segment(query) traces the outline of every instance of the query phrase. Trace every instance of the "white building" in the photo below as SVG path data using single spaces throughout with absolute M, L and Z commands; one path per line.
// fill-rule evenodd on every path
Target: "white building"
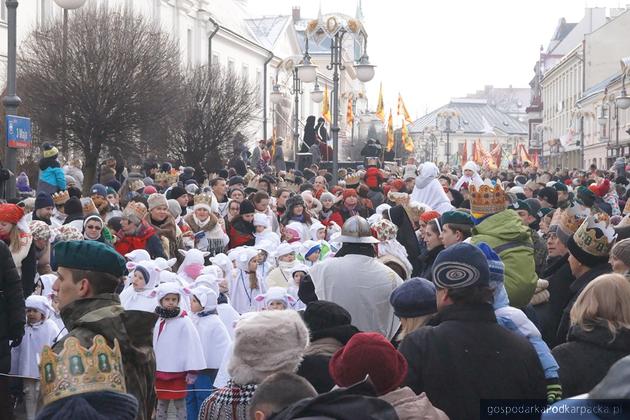
M 162 29 L 178 40 L 183 66 L 203 65 L 209 63 L 218 64 L 243 75 L 260 91 L 259 103 L 261 110 L 244 134 L 252 144 L 259 138 L 271 138 L 274 126 L 278 135 L 290 139 L 293 134 L 293 99 L 289 93 L 274 113 L 269 94 L 276 81 L 288 90 L 292 82 L 292 64 L 298 64 L 305 51 L 305 29 L 310 19 L 301 18 L 299 8 L 294 8 L 292 15 L 254 18 L 246 12 L 247 0 L 87 0 L 85 7 L 104 5 L 113 8 L 131 8 L 135 11 L 158 22 Z M 365 98 L 365 88 L 356 78 L 352 64 L 358 58 L 356 46 L 348 35 L 344 42 L 344 63 L 348 64 L 340 76 L 340 142 L 342 149 L 346 139 L 345 111 L 348 97 Z M 63 11 L 51 0 L 22 0 L 18 8 L 18 46 L 33 29 L 51 19 L 62 19 Z M 332 73 L 326 69 L 330 52 L 330 42 L 318 45 L 311 43 L 308 48 L 314 64 L 318 65 L 318 81 L 322 90 L 327 86 L 330 94 L 332 89 Z M 322 104 L 311 101 L 312 84 L 303 84 L 299 102 L 300 134 L 307 115 L 320 116 Z M 6 8 L 2 7 L 0 13 L 0 76 L 4 80 L 6 69 Z M 292 152 L 291 141 L 286 141 L 285 146 L 285 156 L 290 157 Z M 359 113 L 367 107 L 367 101 L 358 100 Z M 356 13 L 362 18 L 360 6 Z
M 446 161 L 447 152 L 450 156 L 449 160 L 452 165 L 456 160 L 458 164 L 463 165 L 461 157 L 465 149 L 469 160 L 472 158 L 473 143 L 478 140 L 486 151 L 491 151 L 494 145 L 501 145 L 503 150 L 512 152 L 520 144 L 526 145 L 527 139 L 527 126 L 510 115 L 488 104 L 487 99 L 460 98 L 453 99 L 447 104 L 429 113 L 415 121 L 409 128 L 409 132 L 416 145 L 416 156 L 422 160 L 431 160 L 437 163 Z M 439 116 L 445 109 L 453 115 L 450 121 L 450 126 L 446 126 L 445 119 Z
M 582 167 L 580 136 L 581 121 L 578 123 L 575 105 L 584 90 L 582 74 L 583 53 L 582 48 L 585 35 L 594 31 L 607 22 L 606 8 L 585 8 L 585 15 L 578 23 L 568 23 L 563 17 L 559 22 L 545 50 L 541 47 L 540 57 L 534 68 L 536 75 L 530 83 L 532 90 L 531 100 L 528 109 L 528 128 L 530 151 L 537 150 L 542 158 L 541 165 L 546 169 Z

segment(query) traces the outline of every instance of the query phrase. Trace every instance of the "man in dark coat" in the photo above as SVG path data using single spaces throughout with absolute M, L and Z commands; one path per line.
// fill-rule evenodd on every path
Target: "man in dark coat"
M 438 313 L 430 320 L 429 325 L 412 332 L 402 342 L 398 350 L 407 358 L 409 366 L 406 384 L 417 393 L 425 392 L 434 406 L 443 410 L 452 419 L 480 419 L 480 399 L 546 399 L 546 384 L 542 367 L 533 346 L 523 337 L 515 334 L 500 326 L 497 322 L 492 305 L 493 295 L 489 285 L 490 274 L 488 264 L 481 250 L 472 244 L 460 243 L 447 248 L 439 254 L 433 266 L 433 280 L 437 288 Z
M 568 302 L 563 311 L 556 335 L 557 345 L 566 342 L 570 324 L 570 312 L 578 296 L 590 282 L 600 275 L 612 272 L 612 268 L 608 262 L 610 250 L 612 246 L 614 233 L 613 227 L 604 226 L 606 222 L 599 222 L 597 215 L 589 216 L 572 237 L 568 239 L 567 244 L 570 254 L 568 261 L 572 273 L 575 279 L 569 287 L 570 297 Z
M 9 344 L 10 340 L 13 347 L 19 345 L 24 334 L 25 314 L 24 298 L 21 281 L 8 246 L 0 240 L 0 411 L 0 415 L 12 419 L 12 406 L 9 396 L 8 377 L 2 375 L 9 373 L 11 362 L 11 353 Z
M 157 314 L 140 311 L 126 311 L 120 304 L 119 297 L 114 292 L 124 272 L 125 260 L 109 246 L 96 241 L 66 241 L 55 245 L 55 252 L 58 264 L 58 278 L 52 288 L 58 294 L 60 314 L 68 333 L 65 337 L 54 345 L 53 350 L 57 353 L 63 349 L 63 342 L 69 337 L 77 337 L 83 347 L 90 347 L 94 336 L 99 334 L 105 337 L 109 345 L 113 346 L 115 338 L 119 342 L 123 359 L 127 391 L 137 399 L 139 405 L 137 419 L 142 420 L 151 419 L 155 403 L 154 379 L 156 366 L 152 342 L 153 329 L 157 320 Z

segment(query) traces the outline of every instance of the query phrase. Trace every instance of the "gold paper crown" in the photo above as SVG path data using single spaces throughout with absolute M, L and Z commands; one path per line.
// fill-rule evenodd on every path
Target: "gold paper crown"
M 179 178 L 179 173 L 175 172 L 157 172 L 155 175 L 155 181 L 158 182 L 166 182 L 169 186 L 178 182 Z
M 147 208 L 146 207 L 143 203 L 139 202 L 132 201 L 127 204 L 127 205 L 123 212 L 123 215 L 136 214 L 140 219 L 144 218 L 147 212 Z
M 54 203 L 56 206 L 65 204 L 70 198 L 69 194 L 67 190 L 63 190 L 65 191 L 60 191 L 52 194 L 52 198 Z
M 558 228 L 569 237 L 573 235 L 580 227 L 590 214 L 590 210 L 588 208 L 577 203 L 574 203 L 574 205 L 565 209 L 559 217 L 559 221 Z
M 359 175 L 355 174 L 353 175 L 347 175 L 345 178 L 345 182 L 347 187 L 350 186 L 358 185 L 360 182 L 361 178 Z
M 130 191 L 137 191 L 145 188 L 145 185 L 143 181 L 141 180 L 135 180 L 131 182 L 129 187 Z
M 625 215 L 629 213 L 630 213 L 630 200 L 627 200 L 623 210 L 623 214 Z
M 88 197 L 85 197 L 81 199 L 83 212 L 84 216 L 94 215 L 98 215 L 99 213 L 92 199 Z
M 212 203 L 213 199 L 213 198 L 212 194 L 204 193 L 200 193 L 202 194 L 195 195 L 194 198 L 194 205 L 203 204 L 204 204 L 210 207 Z
M 82 347 L 78 339 L 72 336 L 64 341 L 63 350 L 57 355 L 49 346 L 45 346 L 41 354 L 41 361 L 39 366 L 43 401 L 45 405 L 63 398 L 78 394 L 100 391 L 126 392 L 122 358 L 118 341 L 115 339 L 113 349 L 108 346 L 104 337 L 97 334 L 93 339 L 93 345 L 88 349 Z
M 616 237 L 616 233 L 609 223 L 609 216 L 604 213 L 598 213 L 586 218 L 574 234 L 573 238 L 576 244 L 584 251 L 592 255 L 599 257 L 604 257 L 608 256 Z
M 506 195 L 503 189 L 499 183 L 494 186 L 483 183 L 478 189 L 474 184 L 469 185 L 470 200 L 471 212 L 477 214 L 487 215 L 501 212 L 507 208 L 506 201 Z

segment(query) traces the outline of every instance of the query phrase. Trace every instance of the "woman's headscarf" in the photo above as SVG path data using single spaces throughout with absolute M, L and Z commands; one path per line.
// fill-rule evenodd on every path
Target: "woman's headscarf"
M 411 196 L 411 200 L 424 203 L 441 214 L 447 211 L 454 210 L 448 197 L 444 191 L 442 186 L 437 179 L 439 171 L 436 165 L 431 162 L 426 162 L 421 165 L 420 175 L 416 176 L 415 186 Z
M 471 185 L 479 186 L 484 182 L 478 173 L 479 169 L 475 162 L 469 161 L 463 166 L 462 171 L 469 170 L 473 171 L 472 178 L 464 174 L 464 172 L 456 184 L 454 188 L 455 190 L 459 191 L 464 183 Z

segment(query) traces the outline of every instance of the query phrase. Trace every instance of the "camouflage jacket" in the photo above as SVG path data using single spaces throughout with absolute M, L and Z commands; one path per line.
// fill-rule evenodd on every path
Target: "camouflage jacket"
M 545 241 L 538 232 L 531 228 L 529 228 L 534 250 L 535 270 L 540 279 L 545 266 L 548 254 L 547 246 Z
M 127 392 L 137 399 L 139 405 L 137 419 L 142 420 L 151 420 L 154 408 L 155 394 L 154 381 L 156 366 L 155 356 L 152 345 L 152 339 L 153 329 L 157 320 L 157 315 L 148 312 L 138 311 L 125 311 L 121 305 L 117 294 L 101 294 L 90 298 L 77 300 L 63 308 L 60 314 L 68 332 L 66 336 L 54 345 L 53 350 L 59 353 L 63 348 L 63 342 L 68 337 L 77 337 L 83 347 L 90 347 L 94 336 L 100 334 L 106 338 L 110 346 L 115 338 L 119 341 L 124 365 Z

